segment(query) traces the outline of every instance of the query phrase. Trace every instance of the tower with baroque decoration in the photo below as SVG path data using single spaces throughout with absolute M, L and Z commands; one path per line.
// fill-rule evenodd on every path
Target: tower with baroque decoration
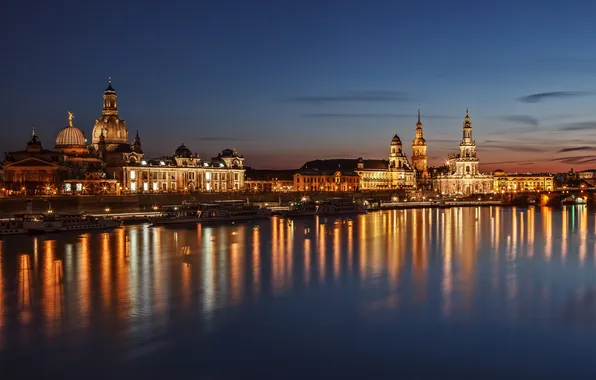
M 401 140 L 397 134 L 395 134 L 390 145 L 390 149 L 388 169 L 390 180 L 390 186 L 393 188 L 415 187 L 415 172 L 404 153 Z
M 458 159 L 455 162 L 455 169 L 456 173 L 467 175 L 473 175 L 479 174 L 478 167 L 479 162 L 476 153 L 476 146 L 472 136 L 472 125 L 467 106 L 466 108 L 466 115 L 462 127 L 462 139 L 460 143 L 460 151 Z
M 415 137 L 412 142 L 412 163 L 417 172 L 417 176 L 420 178 L 424 177 L 428 177 L 427 164 L 427 143 L 423 136 L 423 131 L 422 127 L 421 118 L 420 105 L 418 105 L 418 117 L 416 127 L 416 133 Z
M 109 84 L 104 92 L 102 113 L 101 117 L 96 120 L 92 134 L 92 143 L 96 150 L 99 148 L 99 144 L 102 139 L 102 134 L 106 151 L 113 151 L 118 149 L 121 144 L 128 144 L 128 133 L 125 121 L 119 118 L 117 103 L 117 94 L 113 88 L 110 78 Z

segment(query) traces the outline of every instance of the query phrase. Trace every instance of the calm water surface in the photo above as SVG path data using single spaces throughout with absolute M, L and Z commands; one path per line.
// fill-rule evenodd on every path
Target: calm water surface
M 594 211 L 583 208 L 549 209 L 457 208 L 442 210 L 404 210 L 380 212 L 351 218 L 308 218 L 291 221 L 280 218 L 244 225 L 173 227 L 133 226 L 105 233 L 5 237 L 0 239 L 0 375 L 1 379 L 26 378 L 160 378 L 178 375 L 193 379 L 296 378 L 434 378 L 446 376 L 560 378 L 594 373 L 593 352 L 596 347 L 596 227 Z

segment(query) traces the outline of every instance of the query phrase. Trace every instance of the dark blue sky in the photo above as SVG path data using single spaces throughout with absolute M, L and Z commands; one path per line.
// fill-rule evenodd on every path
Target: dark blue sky
M 440 164 L 449 152 L 457 150 L 466 105 L 470 108 L 479 157 L 487 170 L 499 167 L 516 171 L 592 167 L 596 137 L 596 95 L 596 52 L 591 48 L 596 31 L 596 4 L 590 2 L 512 1 L 258 1 L 221 0 L 152 2 L 130 1 L 104 1 L 12 2 L 4 4 L 0 17 L 3 84 L 0 150 L 21 149 L 26 142 L 33 124 L 46 147 L 51 147 L 58 131 L 67 124 L 67 110 L 75 113 L 75 122 L 88 137 L 101 109 L 101 96 L 110 75 L 119 96 L 119 109 L 132 134 L 138 129 L 148 156 L 171 154 L 181 142 L 208 158 L 225 148 L 236 148 L 246 156 L 246 164 L 262 168 L 299 167 L 306 159 L 345 157 L 385 158 L 392 135 L 398 133 L 408 148 L 414 134 L 417 103 L 421 103 L 425 135 L 431 164 Z

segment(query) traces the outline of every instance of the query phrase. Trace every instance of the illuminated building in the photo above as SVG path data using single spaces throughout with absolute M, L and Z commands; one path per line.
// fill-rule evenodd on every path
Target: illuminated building
M 202 160 L 198 154 L 194 154 L 183 144 L 175 150 L 173 157 L 164 157 L 136 162 L 130 162 L 122 166 L 123 180 L 123 191 L 134 193 L 183 192 L 205 191 L 210 192 L 220 192 L 241 191 L 244 186 L 244 172 L 243 163 L 244 157 L 238 154 L 236 150 L 226 149 L 210 160 Z
M 412 164 L 416 172 L 417 184 L 425 184 L 429 182 L 430 178 L 429 173 L 427 169 L 427 143 L 423 136 L 423 132 L 421 120 L 420 109 L 420 104 L 418 110 L 418 118 L 416 126 L 416 136 L 412 142 Z
M 68 169 L 65 163 L 65 157 L 57 152 L 50 150 L 43 149 L 41 141 L 33 129 L 31 138 L 27 143 L 25 150 L 9 152 L 5 152 L 5 159 L 3 169 L 3 173 L 4 181 L 3 185 L 9 193 L 28 194 L 43 193 L 48 186 L 52 189 L 56 189 L 55 185 L 61 183 L 68 173 Z
M 294 183 L 293 188 L 297 191 L 303 192 L 308 191 L 314 191 L 335 192 L 333 191 L 348 192 L 358 190 L 359 178 L 357 173 L 353 171 L 345 169 L 343 170 L 323 170 L 316 168 L 301 168 L 294 176 Z
M 414 188 L 416 183 L 415 172 L 403 151 L 401 140 L 396 133 L 391 142 L 388 160 L 373 160 L 360 158 L 356 159 L 334 159 L 310 161 L 304 164 L 294 176 L 294 191 L 335 191 L 335 186 L 346 189 L 340 191 L 405 189 Z
M 434 186 L 441 194 L 450 195 L 460 195 L 467 196 L 477 193 L 485 193 L 493 191 L 493 176 L 480 173 L 478 168 L 479 162 L 476 153 L 476 148 L 475 141 L 472 137 L 472 123 L 466 107 L 466 114 L 462 127 L 462 139 L 460 143 L 460 150 L 459 154 L 450 154 L 447 163 L 447 173 L 436 176 L 433 182 Z
M 294 180 L 293 176 L 296 170 L 259 170 L 246 167 L 245 170 L 245 174 L 244 187 L 245 191 L 258 192 L 288 192 L 294 190 Z
M 578 174 L 578 178 L 585 181 L 593 186 L 596 185 L 596 170 L 594 169 L 590 169 L 592 170 L 587 170 L 579 172 Z
M 507 192 L 542 191 L 552 191 L 554 188 L 554 176 L 547 173 L 506 173 L 502 170 L 498 169 L 493 172 L 494 184 L 493 188 L 495 192 Z

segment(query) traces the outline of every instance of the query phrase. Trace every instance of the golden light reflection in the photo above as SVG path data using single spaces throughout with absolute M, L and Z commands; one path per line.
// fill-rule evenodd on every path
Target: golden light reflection
M 533 258 L 534 252 L 535 230 L 535 219 L 536 209 L 533 207 L 528 209 L 527 214 L 527 248 L 528 256 Z
M 341 270 L 341 250 L 340 231 L 340 227 L 336 226 L 333 231 L 333 266 L 334 278 L 336 282 L 339 278 Z
M 322 284 L 325 279 L 325 270 L 326 272 L 325 264 L 326 256 L 325 258 L 326 252 L 326 238 L 327 232 L 325 223 L 319 224 L 318 232 L 317 236 L 319 244 L 318 255 L 319 261 L 318 266 L 319 280 Z
M 580 241 L 579 246 L 579 255 L 580 265 L 583 266 L 586 258 L 587 252 L 587 242 L 588 220 L 588 213 L 585 207 L 581 207 L 578 211 L 580 220 L 580 224 L 579 237 Z
M 453 279 L 453 255 L 452 248 L 454 243 L 453 238 L 453 228 L 451 218 L 446 218 L 444 213 L 441 214 L 443 229 L 442 239 L 443 257 L 443 278 L 442 282 L 443 304 L 443 315 L 448 317 L 451 313 L 452 305 Z
M 542 217 L 543 226 L 542 226 L 545 245 L 544 248 L 545 258 L 548 263 L 551 260 L 552 254 L 552 242 L 553 238 L 552 229 L 552 217 L 553 219 L 552 210 L 550 207 L 542 207 L 541 212 L 543 214 Z
M 152 229 L 147 231 L 151 233 L 151 244 L 153 276 L 154 283 L 153 287 L 154 293 L 153 302 L 154 308 L 157 313 L 162 313 L 167 310 L 168 298 L 168 285 L 169 283 L 166 278 L 168 273 L 164 271 L 163 265 L 163 260 L 161 256 L 161 229 L 157 229 Z M 197 239 L 200 239 L 201 235 L 197 235 Z
M 31 322 L 32 316 L 32 312 L 31 308 L 33 295 L 32 294 L 33 290 L 31 260 L 30 255 L 22 254 L 19 258 L 18 287 L 18 304 L 20 312 L 19 315 L 19 320 L 22 324 L 27 325 Z
M 353 227 L 353 223 L 351 220 L 348 225 L 347 238 L 347 244 L 348 266 L 348 273 L 351 275 L 353 271 L 353 249 L 354 251 L 353 242 L 353 235 L 354 231 Z
M 311 254 L 312 256 L 311 240 L 309 239 L 305 239 L 304 242 L 304 281 L 306 285 L 308 285 L 310 281 L 311 269 Z
M 230 246 L 230 271 L 231 293 L 231 298 L 232 304 L 237 304 L 242 300 L 244 288 L 244 254 L 240 252 L 240 244 L 237 242 L 233 242 Z M 240 228 L 238 232 L 238 240 L 244 242 L 244 228 Z
M 204 231 L 203 247 L 201 256 L 203 260 L 202 266 L 203 272 L 202 276 L 204 292 L 203 301 L 203 308 L 206 316 L 215 308 L 215 271 L 215 243 L 212 228 L 206 228 Z
M 51 337 L 59 333 L 61 329 L 61 322 L 64 313 L 63 302 L 62 261 L 55 258 L 56 244 L 56 240 L 47 240 L 43 242 L 43 311 L 45 318 L 47 335 Z
M 290 288 L 292 284 L 293 280 L 294 247 L 294 233 L 295 235 L 294 227 L 294 223 L 290 223 L 287 227 L 287 231 L 285 257 L 285 273 L 284 277 L 285 281 L 285 288 L 286 290 Z
M 101 246 L 100 250 L 101 270 L 101 297 L 104 308 L 109 308 L 111 304 L 111 298 L 112 292 L 111 288 L 112 284 L 111 271 L 111 259 L 110 238 L 109 234 L 105 233 L 101 235 Z
M 261 237 L 259 228 L 253 228 L 252 239 L 253 248 L 252 255 L 252 274 L 253 278 L 252 285 L 253 294 L 257 296 L 260 292 L 261 271 L 260 254 L 260 241 Z
M 81 321 L 82 327 L 86 327 L 89 322 L 91 311 L 91 279 L 90 281 L 91 274 L 89 240 L 88 234 L 82 234 L 79 240 L 80 246 L 80 251 L 77 258 L 77 269 L 78 279 L 77 279 L 79 294 L 79 314 L 81 317 Z
M 277 220 L 273 219 L 271 223 L 272 227 L 272 242 L 271 246 L 272 252 L 271 254 L 272 258 L 272 289 L 274 293 L 279 293 L 283 290 L 284 280 L 284 256 L 283 229 L 282 220 Z
M 126 296 L 130 293 L 130 289 L 128 289 L 129 277 L 127 248 L 128 250 L 128 237 L 124 229 L 118 229 L 113 233 L 115 234 L 116 248 L 115 257 L 116 255 L 116 263 L 115 267 L 116 275 L 116 287 L 118 291 L 118 297 L 115 299 L 118 304 L 118 315 L 119 319 L 124 320 L 129 314 L 129 307 Z
M 359 240 L 358 238 L 359 246 L 358 264 L 360 279 L 364 282 L 367 278 L 368 271 L 367 268 L 367 251 L 366 247 L 367 239 L 367 230 L 366 223 L 360 223 L 359 226 Z
M 568 239 L 568 235 L 569 231 L 568 232 L 569 213 L 567 207 L 563 207 L 561 213 L 561 261 L 565 262 L 567 254 Z

